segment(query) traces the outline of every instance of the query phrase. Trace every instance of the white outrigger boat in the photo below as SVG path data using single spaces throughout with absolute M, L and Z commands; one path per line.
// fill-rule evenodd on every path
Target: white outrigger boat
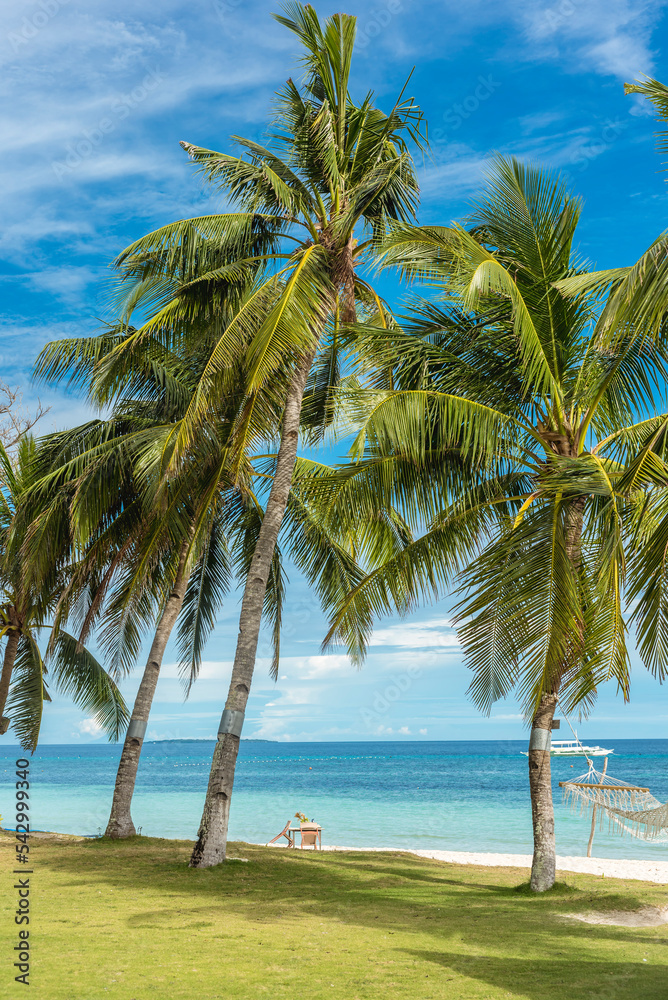
M 591 746 L 583 745 L 577 738 L 572 740 L 551 740 L 550 756 L 578 756 L 595 757 L 608 756 L 614 753 L 614 750 L 603 748 L 599 746 Z M 528 756 L 528 751 L 521 751 L 523 755 Z

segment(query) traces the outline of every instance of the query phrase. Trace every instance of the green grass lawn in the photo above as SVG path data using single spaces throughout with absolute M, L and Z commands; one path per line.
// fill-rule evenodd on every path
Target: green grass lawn
M 278 1000 L 431 1000 L 492 1000 L 509 997 L 536 1000 L 666 1000 L 668 996 L 668 928 L 628 928 L 570 922 L 563 915 L 591 910 L 636 909 L 644 904 L 667 905 L 666 886 L 572 874 L 549 894 L 534 896 L 526 891 L 527 871 L 450 865 L 397 853 L 310 853 L 232 844 L 229 855 L 249 859 L 206 870 L 188 870 L 189 842 L 141 838 L 119 843 L 107 841 L 32 842 L 31 996 L 50 1000 L 251 1000 L 268 997 Z M 14 839 L 6 833 L 0 839 L 3 874 L 2 969 L 0 997 L 23 997 L 26 988 L 12 981 Z

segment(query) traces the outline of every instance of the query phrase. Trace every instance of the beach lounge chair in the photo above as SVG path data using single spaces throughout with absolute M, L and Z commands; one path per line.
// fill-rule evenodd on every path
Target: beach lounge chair
M 269 842 L 267 846 L 269 846 L 277 841 L 282 837 L 285 836 L 288 842 L 288 848 L 295 848 L 295 843 L 293 834 L 294 830 L 291 831 L 290 827 L 292 822 L 290 818 L 281 832 Z
M 315 823 L 300 823 L 301 841 L 300 848 L 311 847 L 315 850 L 321 850 L 321 827 Z

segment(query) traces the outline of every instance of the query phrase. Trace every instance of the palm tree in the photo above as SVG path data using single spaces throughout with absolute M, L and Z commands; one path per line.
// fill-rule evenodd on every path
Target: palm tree
M 181 482 L 170 482 L 171 498 L 166 511 L 164 503 L 157 505 L 158 521 L 152 525 L 145 520 L 142 533 L 132 559 L 130 571 L 110 609 L 113 623 L 124 617 L 135 593 L 141 598 L 145 595 L 147 566 L 162 584 L 157 625 L 135 701 L 120 760 L 106 835 L 116 838 L 134 835 L 131 807 L 140 755 L 164 654 L 173 629 L 177 625 L 177 644 L 186 697 L 198 675 L 203 651 L 224 596 L 229 589 L 234 567 L 233 535 L 256 536 L 260 519 L 247 489 L 243 492 L 228 478 L 223 448 L 209 448 Z M 274 560 L 270 575 L 266 601 L 268 616 L 279 621 L 282 596 L 282 572 L 279 557 Z M 156 564 L 155 551 L 163 548 L 171 558 Z
M 377 613 L 394 609 L 406 612 L 424 595 L 455 584 L 459 592 L 459 632 L 473 677 L 468 693 L 483 711 L 516 689 L 530 723 L 529 770 L 534 839 L 531 885 L 536 892 L 551 888 L 555 875 L 554 823 L 550 773 L 550 729 L 558 698 L 564 710 L 589 710 L 599 684 L 611 677 L 628 696 L 629 671 L 622 589 L 628 552 L 643 495 L 665 448 L 668 418 L 653 411 L 666 375 L 666 352 L 629 336 L 602 348 L 595 296 L 585 293 L 566 298 L 554 285 L 583 270 L 572 250 L 581 206 L 558 178 L 512 159 L 498 159 L 486 193 L 463 228 L 397 226 L 386 242 L 385 263 L 438 288 L 442 301 L 417 303 L 404 330 L 367 329 L 364 355 L 376 358 L 367 415 L 352 453 L 358 461 L 339 471 L 320 503 L 324 524 L 369 518 L 395 504 L 421 534 L 349 593 L 335 615 L 327 641 L 342 641 L 360 658 Z
M 236 518 L 234 489 L 221 471 L 222 444 L 212 449 L 213 434 L 192 458 L 188 476 L 170 479 L 167 490 L 156 494 L 162 448 L 187 402 L 197 368 L 197 357 L 157 359 L 155 349 L 142 359 L 137 358 L 125 387 L 141 391 L 140 397 L 123 396 L 116 402 L 112 418 L 53 435 L 44 441 L 40 476 L 32 491 L 39 499 L 40 516 L 30 525 L 28 554 L 34 563 L 53 559 L 43 540 L 63 513 L 72 524 L 74 545 L 81 549 L 72 583 L 88 590 L 88 601 L 78 614 L 81 620 L 80 643 L 97 623 L 104 648 L 116 673 L 128 672 L 139 653 L 142 635 L 152 619 L 157 621 L 146 664 L 138 690 L 119 763 L 107 835 L 121 838 L 135 834 L 131 806 L 140 754 L 166 646 L 179 617 L 178 645 L 188 690 L 198 674 L 203 648 L 231 578 L 231 559 L 227 542 L 228 523 Z M 97 337 L 48 344 L 37 363 L 39 377 L 52 377 L 53 366 L 82 380 L 110 348 L 109 332 Z M 60 597 L 59 613 L 72 602 L 71 588 Z M 226 426 L 221 418 L 217 430 Z
M 10 712 L 12 727 L 24 749 L 34 751 L 38 742 L 44 702 L 51 700 L 48 690 L 47 677 L 61 693 L 70 695 L 78 706 L 92 715 L 111 739 L 117 739 L 128 717 L 126 706 L 115 681 L 88 650 L 64 629 L 62 620 L 56 623 L 52 619 L 59 593 L 68 580 L 68 568 L 54 562 L 46 574 L 40 575 L 30 572 L 22 549 L 24 505 L 35 480 L 38 449 L 31 436 L 22 436 L 11 459 L 0 443 L 0 541 L 2 552 L 0 575 L 2 602 L 0 609 L 1 633 L 6 639 L 0 683 L 0 712 L 3 733 L 7 731 L 11 720 L 3 715 L 5 708 Z M 38 644 L 39 633 L 45 629 L 51 633 L 45 658 Z
M 151 338 L 134 343 L 130 365 L 126 351 L 118 358 L 115 347 L 133 333 L 125 325 L 97 336 L 47 344 L 36 364 L 37 377 L 56 382 L 65 376 L 85 387 L 92 402 L 114 403 L 114 417 L 51 436 L 44 446 L 43 474 L 35 489 L 45 513 L 30 527 L 32 557 L 50 562 L 52 555 L 44 543 L 53 532 L 51 520 L 66 513 L 83 550 L 77 568 L 77 583 L 91 592 L 79 639 L 84 640 L 96 619 L 101 620 L 103 645 L 116 671 L 129 670 L 138 652 L 139 634 L 158 608 L 158 622 L 123 747 L 107 833 L 114 837 L 132 835 L 131 803 L 142 744 L 166 644 L 179 613 L 178 644 L 187 691 L 197 675 L 203 646 L 232 573 L 245 580 L 261 528 L 263 485 L 273 477 L 275 458 L 261 459 L 257 468 L 228 446 L 240 396 L 219 399 L 205 434 L 196 436 L 177 475 L 164 476 L 176 430 L 193 395 L 212 346 L 209 326 L 196 326 L 176 349 L 164 349 Z M 328 606 L 362 576 L 350 555 L 322 530 L 296 493 L 289 501 L 286 543 L 294 560 Z M 272 673 L 277 675 L 284 576 L 279 547 L 275 549 L 264 604 L 264 616 L 272 624 L 274 649 Z M 254 407 L 257 427 L 248 424 L 247 441 L 256 440 L 275 419 L 269 394 Z M 314 479 L 329 471 L 314 462 L 300 462 L 299 479 Z M 235 294 L 228 283 L 220 296 L 219 320 Z M 135 293 L 132 305 L 138 309 L 143 295 Z M 104 604 L 114 578 L 118 585 Z M 65 591 L 63 601 L 67 608 L 71 595 Z M 121 395 L 130 388 L 138 396 Z
M 615 343 L 621 338 L 656 341 L 665 346 L 668 311 L 668 236 L 664 231 L 650 246 L 635 264 L 570 278 L 558 283 L 563 294 L 608 293 L 599 323 L 601 347 Z M 634 606 L 632 621 L 636 628 L 640 656 L 647 668 L 662 682 L 668 675 L 668 643 L 667 632 L 668 614 L 665 555 L 668 526 L 668 500 L 666 467 L 657 460 L 651 469 L 644 470 L 648 496 L 635 528 L 633 549 L 629 560 L 630 570 L 629 603 Z M 668 152 L 668 87 L 656 79 L 646 78 L 624 86 L 625 93 L 644 96 L 654 105 L 661 128 L 657 133 L 657 151 L 661 154 Z
M 129 372 L 134 354 L 148 340 L 170 350 L 198 331 L 219 333 L 191 402 L 172 439 L 164 469 L 167 478 L 188 462 L 193 443 L 215 419 L 216 400 L 234 395 L 238 400 L 237 419 L 231 431 L 230 466 L 256 442 L 280 429 L 278 452 L 260 529 L 245 584 L 233 671 L 192 865 L 205 867 L 224 860 L 230 801 L 241 728 L 252 679 L 266 591 L 295 466 L 305 390 L 309 401 L 303 422 L 316 437 L 333 419 L 332 391 L 343 373 L 349 348 L 343 327 L 357 318 L 357 307 L 385 318 L 384 304 L 358 270 L 389 222 L 413 219 L 418 190 L 408 142 L 421 143 L 421 113 L 412 100 L 400 97 L 388 115 L 375 108 L 370 94 L 357 106 L 348 91 L 356 19 L 339 13 L 321 25 L 313 8 L 294 3 L 277 20 L 296 33 L 304 49 L 306 80 L 301 88 L 290 79 L 280 93 L 269 147 L 237 137 L 243 155 L 234 156 L 183 144 L 210 183 L 223 190 L 241 211 L 174 223 L 133 243 L 116 259 L 126 303 L 150 290 L 156 307 L 144 324 L 124 339 L 98 368 L 99 379 L 125 361 Z M 233 319 L 220 321 L 221 282 L 235 282 L 242 291 Z M 242 385 L 236 376 L 241 358 L 247 375 Z

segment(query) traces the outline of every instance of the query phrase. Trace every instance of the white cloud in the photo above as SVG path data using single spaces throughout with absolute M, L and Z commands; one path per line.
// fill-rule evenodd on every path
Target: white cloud
M 77 729 L 81 735 L 96 737 L 102 734 L 104 728 L 95 719 L 89 718 L 77 723 Z
M 352 673 L 353 668 L 349 656 L 342 654 L 333 654 L 329 655 L 318 655 L 307 657 L 289 657 L 291 670 L 300 674 L 305 679 L 310 680 Z
M 427 731 L 428 732 L 426 728 L 420 728 L 419 730 L 419 734 L 422 735 L 427 735 Z
M 428 622 L 403 622 L 380 629 L 375 629 L 370 641 L 370 646 L 391 646 L 412 649 L 437 647 L 442 652 L 456 652 L 460 647 L 459 641 L 448 619 L 439 618 Z
M 165 0 L 158 9 L 152 0 L 89 0 L 84 7 L 57 1 L 43 7 L 20 0 L 5 0 L 0 17 L 0 64 L 5 68 L 0 78 L 0 141 L 5 155 L 0 166 L 0 249 L 5 259 L 25 269 L 18 281 L 27 280 L 36 291 L 53 295 L 87 316 L 91 285 L 99 276 L 71 263 L 79 252 L 105 264 L 138 232 L 170 219 L 200 214 L 210 202 L 178 142 L 208 140 L 211 115 L 191 114 L 203 99 L 215 95 L 214 125 L 232 117 L 254 123 L 266 115 L 270 91 L 283 80 L 283 51 L 295 45 L 267 15 L 249 24 L 245 11 L 238 11 L 244 38 L 235 40 L 234 58 L 219 58 L 230 25 L 222 26 L 211 2 L 199 8 L 196 18 L 182 0 Z M 68 265 L 58 269 L 48 261 L 54 246 L 63 251 Z M 224 126 L 216 131 L 224 138 L 230 129 Z
M 398 733 L 404 735 L 411 735 L 411 731 L 407 726 L 403 726 L 398 729 Z

